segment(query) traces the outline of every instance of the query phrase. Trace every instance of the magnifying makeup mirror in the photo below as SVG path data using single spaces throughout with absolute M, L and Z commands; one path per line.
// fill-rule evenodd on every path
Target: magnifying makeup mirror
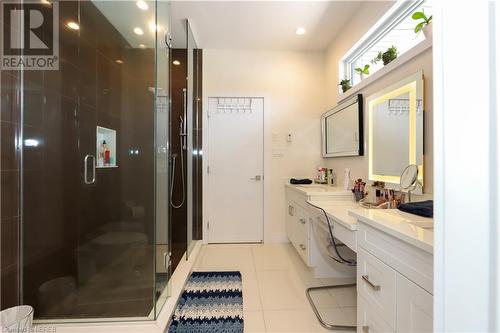
M 411 191 L 415 190 L 418 184 L 418 166 L 413 164 L 412 165 L 408 165 L 403 171 L 400 177 L 400 186 L 402 190 L 407 190 L 408 194 L 408 201 L 411 202 Z

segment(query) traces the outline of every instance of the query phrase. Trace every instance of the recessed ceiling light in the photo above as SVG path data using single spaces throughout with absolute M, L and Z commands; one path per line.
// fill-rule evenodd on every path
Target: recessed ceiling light
M 135 29 L 133 30 L 135 34 L 139 35 L 143 35 L 144 33 L 142 29 L 138 27 L 135 27 L 137 28 L 133 28 Z
M 182 63 L 178 60 L 173 60 L 172 64 L 177 66 L 181 64 Z
M 80 28 L 79 24 L 73 21 L 70 21 L 66 23 L 66 26 L 71 29 L 74 30 L 79 30 Z
M 144 1 L 142 0 L 140 0 L 136 2 L 137 7 L 141 9 L 142 10 L 147 10 L 149 8 L 148 4 Z
M 40 0 L 41 4 L 48 6 L 51 6 L 52 5 L 50 1 L 46 0 Z
M 139 44 L 138 47 L 142 49 L 145 49 L 147 47 L 143 44 Z
M 115 60 L 116 63 L 121 65 L 122 63 L 123 65 L 124 61 L 120 59 Z
M 296 34 L 300 36 L 305 34 L 306 33 L 306 29 L 302 27 L 298 27 L 296 30 Z

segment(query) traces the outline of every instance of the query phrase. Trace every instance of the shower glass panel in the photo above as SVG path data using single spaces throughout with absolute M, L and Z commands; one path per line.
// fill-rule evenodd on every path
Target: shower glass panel
M 188 171 L 187 160 L 187 140 L 184 129 L 188 127 L 186 114 L 187 110 L 187 41 L 185 28 L 185 24 L 173 25 L 173 46 L 171 56 L 170 68 L 171 78 L 171 106 L 170 129 L 171 169 L 170 198 L 171 252 L 172 270 L 174 271 L 183 258 L 187 248 L 187 222 L 188 206 L 186 198 L 187 194 L 187 177 Z
M 168 2 L 157 2 L 157 24 L 161 29 L 157 31 L 156 48 L 156 99 L 155 101 L 156 121 L 156 220 L 155 275 L 156 279 L 155 283 L 156 287 L 155 293 L 156 301 L 156 308 L 155 313 L 158 315 L 170 293 L 169 277 L 171 276 L 171 255 L 169 243 L 169 227 L 168 222 L 170 209 L 169 200 L 169 186 L 170 182 L 169 171 L 169 161 L 168 157 L 170 154 L 168 142 L 169 135 L 170 99 L 170 79 L 169 75 L 170 51 L 169 47 L 165 42 L 165 38 L 169 40 L 170 32 L 170 7 Z
M 187 184 L 188 192 L 187 203 L 188 203 L 187 226 L 187 257 L 189 258 L 195 244 L 195 240 L 199 239 L 201 234 L 197 223 L 200 218 L 201 204 L 200 187 L 201 189 L 201 177 L 199 177 L 199 169 L 201 166 L 201 137 L 200 133 L 201 123 L 201 66 L 198 65 L 201 60 L 201 50 L 198 49 L 191 27 L 188 20 L 186 20 L 187 44 L 187 96 L 188 142 L 188 160 L 187 158 L 188 170 Z
M 21 75 L 22 103 L 19 128 L 21 147 L 20 159 L 21 209 L 20 240 L 20 303 L 34 305 L 36 320 L 58 321 L 129 320 L 154 319 L 168 293 L 168 255 L 170 251 L 168 217 L 168 130 L 169 50 L 163 45 L 165 30 L 169 28 L 169 10 L 166 2 L 146 1 L 144 8 L 138 8 L 135 1 L 83 1 L 59 1 L 59 27 L 60 65 L 57 71 L 24 70 Z
M 188 134 L 187 139 L 188 146 L 187 155 L 188 174 L 187 181 L 188 194 L 187 201 L 188 210 L 187 215 L 187 248 L 186 257 L 189 258 L 193 245 L 193 210 L 189 208 L 193 207 L 192 193 L 193 183 L 193 179 L 191 171 L 193 168 L 193 158 L 192 160 L 193 152 L 193 121 L 192 123 L 193 115 L 193 100 L 194 74 L 193 76 L 194 68 L 194 60 L 193 53 L 196 46 L 190 25 L 188 20 L 184 21 L 186 25 L 187 51 L 187 120 L 189 118 L 187 130 Z

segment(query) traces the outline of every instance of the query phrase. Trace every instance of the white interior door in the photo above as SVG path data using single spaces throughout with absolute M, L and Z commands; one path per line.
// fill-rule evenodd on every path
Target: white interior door
M 209 193 L 208 204 L 208 239 L 209 243 L 259 242 L 263 240 L 263 128 L 264 102 L 263 98 L 209 98 L 209 126 L 208 189 Z

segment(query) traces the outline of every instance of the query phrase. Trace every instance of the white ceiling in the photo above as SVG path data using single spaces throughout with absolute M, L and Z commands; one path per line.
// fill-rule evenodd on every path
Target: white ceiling
M 210 49 L 255 49 L 278 50 L 324 50 L 337 35 L 363 3 L 362 1 L 174 1 L 171 6 L 172 16 L 172 26 L 174 33 L 174 44 L 181 44 L 185 40 L 175 31 L 184 31 L 181 23 L 183 19 L 188 18 L 199 48 Z M 307 31 L 305 35 L 299 37 L 295 33 L 296 27 L 304 27 Z
M 272 50 L 325 50 L 333 40 L 349 22 L 350 18 L 363 6 L 384 6 L 383 2 L 367 0 L 363 1 L 348 0 L 340 1 L 272 1 L 267 0 L 253 1 L 199 1 L 179 0 L 171 2 L 170 9 L 166 0 L 157 1 L 158 10 L 157 17 L 162 31 L 168 24 L 170 10 L 171 28 L 173 32 L 174 47 L 185 48 L 186 44 L 185 19 L 189 20 L 198 47 L 206 49 L 249 49 Z M 144 12 L 138 9 L 135 1 L 92 0 L 97 7 L 135 49 L 141 44 L 154 48 L 154 33 L 149 28 L 149 23 L 154 21 L 155 1 L 146 0 L 150 8 Z M 296 27 L 304 27 L 307 33 L 301 37 L 295 34 Z M 143 28 L 144 35 L 140 36 L 132 32 L 135 27 Z

